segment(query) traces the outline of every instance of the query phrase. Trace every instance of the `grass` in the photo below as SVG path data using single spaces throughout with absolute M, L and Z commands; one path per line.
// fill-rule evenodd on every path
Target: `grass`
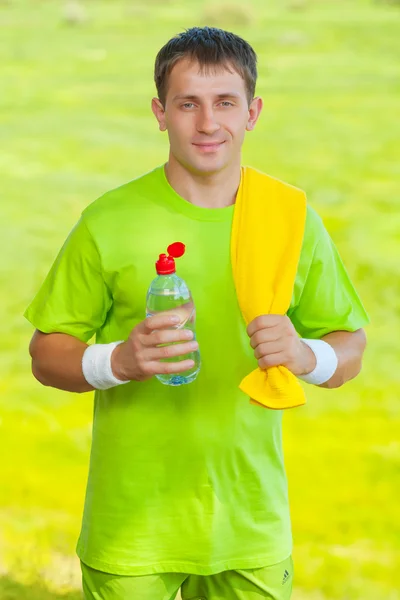
M 243 5 L 233 1 L 231 13 L 215 9 L 213 3 L 178 0 L 169 2 L 95 1 L 85 4 L 87 19 L 80 25 L 67 25 L 58 2 L 17 0 L 0 4 L 0 51 L 2 58 L 0 108 L 1 243 L 0 299 L 3 310 L 0 373 L 1 436 L 0 535 L 0 598 L 6 600 L 78 600 L 79 571 L 74 548 L 79 529 L 89 454 L 92 399 L 41 387 L 30 375 L 27 346 L 32 331 L 21 315 L 48 270 L 59 247 L 84 206 L 106 190 L 144 172 L 165 159 L 168 140 L 159 133 L 148 105 L 153 93 L 152 71 L 155 54 L 168 38 L 185 27 L 210 22 L 237 31 L 253 44 L 259 56 L 259 93 L 266 103 L 258 128 L 247 137 L 243 161 L 306 189 L 311 203 L 324 218 L 372 319 L 363 375 L 338 391 L 310 390 L 306 407 L 285 415 L 285 441 L 295 541 L 296 581 L 295 600 L 397 600 L 396 581 L 400 564 L 398 501 L 400 462 L 399 424 L 400 354 L 396 334 L 400 326 L 398 155 L 399 121 L 396 115 L 400 85 L 398 37 L 400 8 L 367 0 L 294 2 L 250 0 L 245 4 L 248 17 L 242 19 Z

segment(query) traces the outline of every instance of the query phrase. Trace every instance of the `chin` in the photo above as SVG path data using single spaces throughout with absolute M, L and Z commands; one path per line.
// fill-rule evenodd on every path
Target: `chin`
M 212 174 L 220 171 L 224 169 L 229 164 L 227 160 L 222 160 L 219 158 L 205 157 L 205 160 L 196 160 L 190 163 L 190 170 L 197 173 L 202 174 Z

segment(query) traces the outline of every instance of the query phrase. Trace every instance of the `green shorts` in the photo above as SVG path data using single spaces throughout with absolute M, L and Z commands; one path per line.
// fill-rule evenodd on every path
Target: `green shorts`
M 95 570 L 81 563 L 83 588 L 85 600 L 174 600 L 181 588 L 182 600 L 257 600 L 261 598 L 266 598 L 270 600 L 289 600 L 291 596 L 293 575 L 293 562 L 291 557 L 282 562 L 265 568 L 225 571 L 215 575 L 205 576 L 172 573 L 144 576 L 123 576 L 110 574 Z

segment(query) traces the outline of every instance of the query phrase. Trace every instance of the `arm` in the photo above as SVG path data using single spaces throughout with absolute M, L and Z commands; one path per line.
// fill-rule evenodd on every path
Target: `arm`
M 198 343 L 193 340 L 193 332 L 183 329 L 170 329 L 180 321 L 173 320 L 174 315 L 156 315 L 141 322 L 134 328 L 126 341 L 115 348 L 111 356 L 111 368 L 114 375 L 119 381 L 143 381 L 157 374 L 180 373 L 193 366 L 193 361 L 189 359 L 181 359 L 176 362 L 161 362 L 164 358 L 181 357 L 198 348 Z M 47 334 L 36 330 L 30 345 L 30 352 L 32 359 L 32 371 L 37 380 L 44 385 L 54 387 L 62 390 L 81 393 L 95 389 L 85 380 L 82 368 L 82 357 L 89 345 L 74 337 L 63 333 L 53 333 Z
M 284 366 L 297 376 L 305 375 L 313 371 L 316 365 L 316 359 L 313 352 L 299 337 L 290 319 L 285 315 L 261 315 L 255 319 L 248 325 L 247 330 L 259 367 L 263 369 L 280 365 Z M 366 337 L 363 329 L 359 329 L 355 332 L 339 331 L 332 332 L 320 338 L 332 346 L 338 358 L 338 366 L 333 376 L 327 381 L 317 387 L 336 388 L 357 376 L 361 369 L 362 356 L 366 345 Z
M 84 378 L 81 365 L 83 354 L 87 347 L 87 343 L 103 326 L 112 303 L 112 296 L 104 278 L 100 253 L 97 245 L 83 215 L 70 233 L 58 254 L 46 278 L 35 297 L 25 312 L 25 316 L 36 330 L 32 338 L 29 349 L 32 360 L 32 370 L 35 377 L 44 385 L 74 392 L 85 392 L 93 389 Z
M 360 373 L 362 365 L 362 359 L 366 346 L 366 335 L 363 328 L 353 332 L 337 331 L 324 335 L 321 339 L 331 345 L 335 351 L 338 358 L 338 366 L 336 371 L 332 377 L 326 382 L 317 387 L 327 388 L 330 389 L 339 387 L 354 378 Z
M 32 338 L 29 349 L 30 354 L 32 358 L 32 373 L 39 382 L 46 386 L 54 387 L 62 390 L 79 393 L 91 391 L 94 389 L 86 380 L 83 375 L 82 368 L 82 360 L 83 354 L 87 347 L 87 344 L 70 335 L 59 333 L 53 333 L 47 334 L 36 330 Z
M 312 208 L 308 207 L 307 218 L 303 246 L 296 277 L 291 306 L 287 314 L 299 336 L 309 340 L 322 340 L 334 348 L 338 361 L 336 371 L 330 379 L 318 386 L 325 388 L 336 388 L 357 376 L 361 369 L 362 358 L 366 345 L 366 338 L 363 327 L 370 321 L 340 256 L 321 219 Z M 300 376 L 311 372 L 316 365 L 310 363 Z M 309 347 L 305 352 L 315 360 Z

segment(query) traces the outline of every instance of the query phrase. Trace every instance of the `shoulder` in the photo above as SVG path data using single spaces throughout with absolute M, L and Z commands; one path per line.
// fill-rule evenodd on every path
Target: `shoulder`
M 317 259 L 318 254 L 320 254 L 323 249 L 331 245 L 331 239 L 322 219 L 315 209 L 307 202 L 306 209 L 306 216 L 300 262 L 304 264 L 308 264 Z
M 337 280 L 337 272 L 342 269 L 342 260 L 334 241 L 324 223 L 321 217 L 313 207 L 307 204 L 307 213 L 303 241 L 298 269 L 304 276 L 312 271 L 316 273 L 322 273 L 321 268 L 326 275 L 330 271 L 334 281 Z
M 300 196 L 304 198 L 306 197 L 305 191 L 300 188 L 271 175 L 261 171 L 252 167 L 244 167 L 247 175 L 253 179 L 265 184 L 266 185 L 272 186 L 277 190 L 283 193 L 286 192 L 299 197 Z
M 82 213 L 82 218 L 89 229 L 99 224 L 108 222 L 110 224 L 115 220 L 119 220 L 127 211 L 131 212 L 136 207 L 141 204 L 141 200 L 152 194 L 152 190 L 156 183 L 157 173 L 161 167 L 157 167 L 151 171 L 144 174 L 135 179 L 113 189 L 108 191 L 86 207 Z
M 322 219 L 315 209 L 307 202 L 306 222 L 305 227 L 305 235 L 312 237 L 319 237 L 323 232 L 327 232 Z

